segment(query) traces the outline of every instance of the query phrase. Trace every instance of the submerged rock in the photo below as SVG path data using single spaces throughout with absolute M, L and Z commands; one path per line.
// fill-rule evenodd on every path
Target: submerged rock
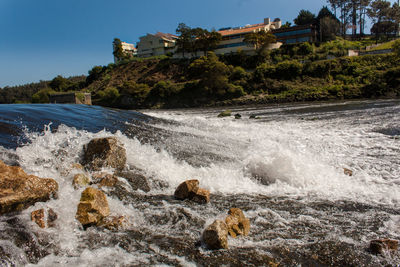
M 55 225 L 55 221 L 58 217 L 56 213 L 50 208 L 47 210 L 47 214 L 46 215 L 45 209 L 41 209 L 31 212 L 31 220 L 35 222 L 38 226 L 42 228 L 46 228 L 46 220 L 47 222 L 47 227 L 54 227 Z M 46 219 L 47 216 L 47 221 Z
M 93 170 L 99 170 L 103 167 L 111 167 L 120 170 L 124 169 L 126 161 L 126 150 L 116 137 L 108 137 L 106 138 L 96 138 L 91 140 L 88 144 L 84 146 L 84 154 L 83 158 L 82 163 L 87 168 Z
M 353 176 L 353 171 L 349 169 L 345 168 L 343 168 L 344 172 L 344 174 L 349 176 Z
M 103 187 L 111 187 L 115 186 L 118 181 L 118 179 L 115 175 L 107 173 L 101 172 L 97 173 L 92 174 L 93 181 L 92 184 L 98 184 L 98 186 Z
M 187 199 L 191 199 L 195 193 L 199 188 L 199 181 L 195 179 L 191 180 L 188 180 L 180 184 L 175 191 L 174 195 L 176 199 L 182 200 Z
M 75 189 L 78 189 L 79 187 L 83 187 L 88 185 L 90 183 L 90 179 L 87 175 L 83 174 L 76 174 L 73 179 L 73 181 L 72 183 Z
M 217 116 L 220 117 L 227 117 L 231 116 L 231 111 L 230 110 L 226 110 L 222 112 Z
M 16 211 L 20 211 L 32 205 L 37 202 L 49 200 L 52 196 L 56 196 L 58 189 L 58 185 L 55 180 L 48 178 L 40 178 L 36 176 L 26 174 L 20 167 L 14 166 L 9 166 L 0 161 L 0 214 Z
M 124 228 L 127 224 L 128 222 L 126 217 L 124 216 L 107 216 L 109 217 L 105 217 L 99 224 L 99 226 L 103 227 L 111 231 L 117 231 Z
M 228 249 L 228 231 L 226 223 L 220 220 L 216 220 L 204 230 L 203 235 L 203 240 L 209 249 Z
M 239 114 L 235 114 L 235 119 L 241 119 L 242 115 L 241 117 L 241 114 L 237 113 Z
M 104 217 L 108 216 L 110 212 L 106 196 L 103 192 L 94 188 L 88 187 L 82 192 L 80 202 L 77 210 L 76 217 L 83 226 L 97 225 L 101 222 Z
M 372 240 L 370 243 L 370 247 L 369 248 L 372 254 L 382 254 L 386 251 L 397 251 L 398 249 L 398 240 L 386 239 L 380 239 L 376 240 Z
M 129 171 L 121 171 L 116 173 L 116 175 L 120 177 L 125 178 L 127 181 L 131 186 L 133 190 L 141 190 L 145 192 L 149 192 L 151 190 L 148 179 L 143 175 L 137 172 Z

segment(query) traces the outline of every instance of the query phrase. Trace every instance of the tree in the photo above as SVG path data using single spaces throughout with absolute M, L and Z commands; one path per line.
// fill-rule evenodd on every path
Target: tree
M 395 54 L 399 59 L 400 57 L 400 39 L 399 39 L 395 41 L 392 47 L 392 49 Z
M 340 33 L 340 22 L 330 10 L 325 6 L 319 11 L 317 18 L 317 23 L 320 41 L 323 42 L 333 40 L 335 40 L 337 35 Z
M 53 90 L 58 91 L 63 91 L 67 90 L 68 87 L 71 86 L 72 82 L 69 80 L 65 78 L 60 75 L 57 75 L 49 84 L 49 85 Z
M 116 60 L 116 61 L 120 61 L 124 59 L 125 55 L 123 50 L 121 40 L 117 38 L 114 38 L 113 45 L 113 54 Z
M 370 17 L 374 24 L 373 26 L 375 35 L 376 37 L 376 42 L 378 42 L 379 36 L 381 32 L 381 31 L 384 27 L 385 22 L 390 21 L 390 19 L 391 13 L 390 15 L 391 9 L 390 2 L 383 0 L 376 0 L 371 3 L 370 7 L 367 11 L 367 15 Z
M 285 24 L 282 24 L 281 28 L 287 28 L 291 27 L 291 22 L 287 21 L 286 22 Z
M 176 42 L 177 50 L 178 53 L 181 52 L 183 57 L 185 57 L 185 52 L 189 52 L 191 50 L 192 36 L 192 29 L 184 23 L 180 23 L 177 28 L 176 31 L 177 34 L 179 34 L 179 37 Z
M 307 10 L 300 10 L 299 14 L 298 15 L 294 20 L 294 23 L 297 25 L 307 25 L 312 24 L 314 23 L 316 18 L 314 14 Z
M 222 39 L 222 38 L 221 34 L 215 31 L 208 32 L 210 31 L 203 29 L 202 29 L 197 32 L 196 40 L 197 44 L 198 45 L 196 47 L 200 50 L 204 52 L 204 56 L 209 51 L 213 50 L 217 48 L 218 44 Z
M 370 5 L 371 1 L 372 0 L 359 0 L 359 28 L 360 26 L 359 31 L 361 36 L 363 36 L 364 35 L 365 23 L 366 22 L 365 17 L 367 13 L 367 7 Z
M 262 53 L 267 48 L 269 44 L 274 43 L 276 42 L 276 38 L 271 32 L 262 30 L 261 31 L 255 32 L 250 33 L 245 36 L 243 42 L 247 43 L 249 45 L 253 46 L 257 52 L 258 53 Z

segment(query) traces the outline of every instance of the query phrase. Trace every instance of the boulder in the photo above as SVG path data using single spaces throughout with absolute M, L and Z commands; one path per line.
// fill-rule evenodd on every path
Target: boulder
M 238 113 L 234 115 L 235 117 L 235 119 L 241 119 L 242 115 L 241 117 L 241 114 Z
M 197 189 L 197 190 L 192 193 L 192 195 L 191 199 L 196 202 L 201 204 L 205 204 L 209 202 L 210 200 L 210 194 L 209 190 L 204 189 L 200 188 Z
M 228 227 L 228 231 L 231 236 L 235 238 L 238 235 L 242 235 L 246 236 L 249 234 L 250 230 L 250 219 L 246 218 L 241 209 L 237 208 L 231 208 L 228 213 L 229 214 L 226 218 L 226 223 Z
M 108 137 L 106 138 L 96 138 L 91 140 L 88 144 L 84 146 L 84 153 L 82 163 L 85 167 L 91 170 L 99 170 L 103 167 L 111 167 L 120 170 L 124 169 L 126 161 L 126 150 L 116 137 Z
M 103 192 L 94 188 L 88 187 L 82 192 L 80 202 L 77 210 L 76 217 L 79 221 L 84 227 L 93 225 L 97 225 L 101 222 L 104 217 L 108 216 L 110 212 L 106 196 Z
M 72 183 L 75 189 L 78 189 L 79 187 L 83 187 L 87 186 L 90 182 L 90 178 L 84 174 L 76 174 L 73 179 L 73 181 Z
M 376 240 L 372 240 L 370 243 L 370 247 L 369 248 L 372 254 L 382 254 L 386 251 L 397 251 L 398 249 L 398 240 L 386 239 L 380 239 Z
M 204 230 L 203 235 L 203 240 L 209 249 L 227 249 L 228 247 L 228 231 L 226 223 L 220 220 L 216 220 Z
M 0 214 L 16 211 L 20 211 L 32 205 L 37 202 L 46 201 L 57 194 L 58 189 L 58 185 L 56 181 L 52 179 L 40 178 L 36 176 L 26 174 L 20 167 L 14 166 L 9 166 L 0 161 Z
M 188 180 L 180 184 L 175 191 L 174 195 L 176 199 L 182 200 L 187 199 L 191 199 L 195 193 L 199 188 L 199 181 L 195 179 L 193 180 Z
M 47 222 L 47 227 L 54 227 L 55 225 L 55 221 L 58 217 L 56 213 L 50 208 L 46 211 L 48 212 L 45 212 L 45 209 L 41 209 L 31 212 L 31 220 L 35 222 L 38 226 L 42 228 L 46 228 L 46 220 Z M 46 219 L 47 216 L 47 221 Z

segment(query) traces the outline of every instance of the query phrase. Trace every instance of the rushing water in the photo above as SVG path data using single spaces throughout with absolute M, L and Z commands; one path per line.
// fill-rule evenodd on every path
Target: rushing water
M 399 265 L 400 259 L 399 252 L 383 255 L 372 255 L 367 250 L 370 240 L 378 238 L 400 239 L 400 100 L 382 100 L 327 104 L 305 104 L 239 108 L 233 111 L 242 115 L 242 119 L 217 118 L 218 109 L 201 109 L 170 111 L 145 111 L 141 113 L 75 105 L 0 105 L 0 159 L 9 164 L 21 166 L 27 173 L 56 179 L 59 184 L 59 198 L 37 204 L 20 213 L 0 216 L 0 265 L 11 266 L 31 265 L 48 266 L 265 266 L 271 258 L 283 266 L 372 266 Z M 116 136 L 122 141 L 127 151 L 127 169 L 137 169 L 147 177 L 151 191 L 136 190 L 129 180 L 120 177 L 121 187 L 107 190 L 111 214 L 124 215 L 131 221 L 127 228 L 117 232 L 91 227 L 84 230 L 74 218 L 82 189 L 75 191 L 71 183 L 72 177 L 79 171 L 70 167 L 81 160 L 83 146 L 94 137 Z M 208 251 L 200 241 L 203 229 L 215 219 L 223 216 L 232 207 L 240 207 L 251 222 L 250 236 L 229 240 L 229 250 Z M 176 187 L 185 179 L 199 179 L 201 187 L 211 190 L 211 202 L 205 206 L 188 201 L 177 201 L 172 196 Z M 50 207 L 58 213 L 56 228 L 40 229 L 30 219 L 30 212 L 41 207 Z M 354 176 L 344 176 L 343 167 L 353 170 Z M 249 115 L 256 115 L 258 119 L 249 119 Z

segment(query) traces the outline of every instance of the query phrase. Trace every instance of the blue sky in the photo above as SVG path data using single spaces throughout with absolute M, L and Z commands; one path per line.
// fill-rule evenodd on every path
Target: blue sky
M 280 18 L 284 21 L 292 21 L 297 15 L 300 9 L 307 9 L 315 13 L 325 4 L 325 0 L 220 0 L 205 0 L 201 1 L 189 0 L 158 0 L 146 1 L 124 0 L 0 0 L 0 87 L 9 86 L 51 79 L 58 75 L 69 76 L 85 74 L 95 65 L 106 65 L 113 61 L 112 52 L 112 42 L 115 37 L 128 42 L 137 42 L 139 38 L 147 33 L 165 32 L 174 33 L 178 23 L 183 22 L 192 27 L 202 27 L 208 29 L 259 23 L 263 22 L 263 17 Z

